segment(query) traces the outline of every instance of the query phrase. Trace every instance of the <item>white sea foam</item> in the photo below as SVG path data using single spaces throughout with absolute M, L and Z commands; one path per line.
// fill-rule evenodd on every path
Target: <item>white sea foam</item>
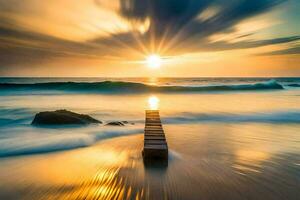
M 50 130 L 44 129 L 39 129 L 34 132 L 30 128 L 27 132 L 19 133 L 23 130 L 14 130 L 15 134 L 5 138 L 0 138 L 0 157 L 31 154 L 43 153 L 66 150 L 90 146 L 96 143 L 97 141 L 115 137 L 141 133 L 144 131 L 140 128 L 134 127 L 122 127 L 118 128 L 112 127 L 107 128 L 103 127 L 98 127 L 96 132 L 91 129 L 76 129 L 68 130 L 60 129 Z
M 166 123 L 174 124 L 195 123 L 200 122 L 198 123 L 208 122 L 217 123 L 221 122 L 232 123 L 275 123 L 279 124 L 288 123 L 300 123 L 300 110 L 288 110 L 284 111 L 267 112 L 239 113 L 194 113 L 189 112 L 181 113 L 174 113 L 173 116 L 166 117 L 162 120 Z

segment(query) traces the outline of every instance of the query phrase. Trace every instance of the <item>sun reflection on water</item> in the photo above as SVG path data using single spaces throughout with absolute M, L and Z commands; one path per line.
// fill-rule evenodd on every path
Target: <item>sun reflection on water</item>
M 263 165 L 263 162 L 269 159 L 271 157 L 266 152 L 250 150 L 238 150 L 236 153 L 236 162 L 233 166 L 239 173 L 243 173 L 252 172 L 260 173 L 262 171 L 260 171 Z
M 148 99 L 148 103 L 149 109 L 153 110 L 157 110 L 159 106 L 159 98 L 157 98 L 157 97 L 152 95 L 152 97 L 151 95 Z
M 159 82 L 158 78 L 156 77 L 149 77 L 148 79 L 148 83 L 146 83 L 153 86 L 157 86 Z

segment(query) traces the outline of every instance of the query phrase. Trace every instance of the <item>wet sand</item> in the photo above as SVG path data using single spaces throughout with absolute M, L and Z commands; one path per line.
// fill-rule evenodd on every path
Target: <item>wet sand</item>
M 168 141 L 170 152 L 168 167 L 144 166 L 141 152 L 143 145 L 143 135 L 141 134 L 104 140 L 90 147 L 66 151 L 43 154 L 2 158 L 0 162 L 0 199 L 231 199 L 297 199 L 300 195 L 300 160 L 297 153 L 298 149 L 297 144 L 293 146 L 282 143 L 281 151 L 274 150 L 272 143 L 254 137 L 253 129 L 246 129 L 242 136 L 238 134 L 237 127 L 231 126 L 215 129 L 211 125 L 183 126 L 171 126 L 165 126 L 166 137 Z M 297 149 L 294 154 L 286 149 Z

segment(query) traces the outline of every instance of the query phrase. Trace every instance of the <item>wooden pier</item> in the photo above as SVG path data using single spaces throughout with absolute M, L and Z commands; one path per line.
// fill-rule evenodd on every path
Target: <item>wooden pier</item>
M 144 144 L 143 155 L 144 161 L 166 160 L 168 160 L 168 147 L 163 129 L 160 118 L 158 110 L 146 110 L 145 128 L 144 131 Z

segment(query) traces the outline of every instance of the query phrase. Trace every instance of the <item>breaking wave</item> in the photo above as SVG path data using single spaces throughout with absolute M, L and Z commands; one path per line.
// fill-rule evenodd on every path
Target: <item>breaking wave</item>
M 13 91 L 42 90 L 51 90 L 69 92 L 97 93 L 145 93 L 152 92 L 173 93 L 182 92 L 199 92 L 222 91 L 242 91 L 261 90 L 265 90 L 284 89 L 284 87 L 280 84 L 274 80 L 269 81 L 250 84 L 243 84 L 227 85 L 223 84 L 217 85 L 187 86 L 154 86 L 140 83 L 130 82 L 117 82 L 109 81 L 86 83 L 88 82 L 59 82 L 37 83 L 26 84 L 10 83 L 0 83 L 0 91 Z
M 198 123 L 197 122 L 201 123 L 205 122 L 218 123 L 258 123 L 281 124 L 300 124 L 300 110 L 293 111 L 289 111 L 279 111 L 275 112 L 257 113 L 239 113 L 241 114 L 233 113 L 182 113 L 174 114 L 174 117 L 169 117 L 163 118 L 163 121 L 170 124 Z
M 90 146 L 94 144 L 100 140 L 107 139 L 115 137 L 128 135 L 141 133 L 144 131 L 139 128 L 129 128 L 125 129 L 119 129 L 98 131 L 93 133 L 84 133 L 68 134 L 64 133 L 58 134 L 45 134 L 34 135 L 34 137 L 28 137 L 28 133 L 22 136 L 4 138 L 0 140 L 0 157 L 17 156 L 22 155 L 37 154 L 68 150 Z

